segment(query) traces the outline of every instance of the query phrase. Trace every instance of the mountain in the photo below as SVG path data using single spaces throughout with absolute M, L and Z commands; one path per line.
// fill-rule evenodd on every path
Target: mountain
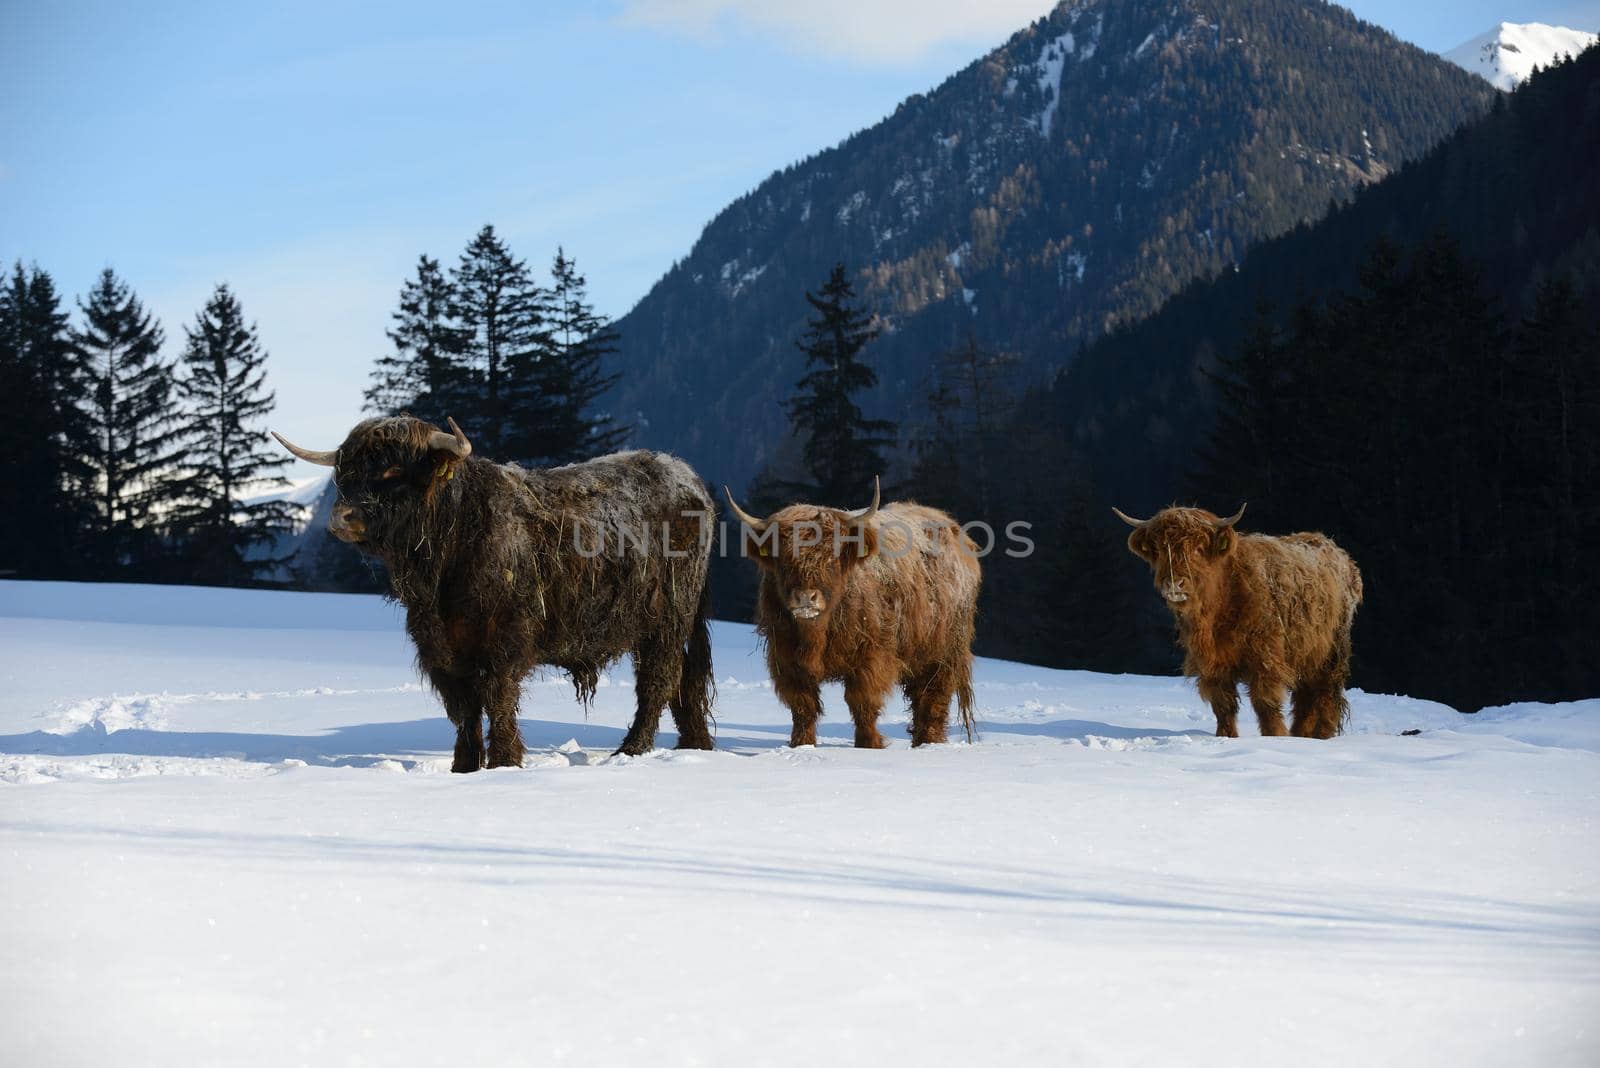
M 1496 103 L 1494 109 L 1381 183 L 1374 184 L 1321 220 L 1260 244 L 1233 268 L 1194 282 L 1148 318 L 1117 330 L 1090 349 L 1020 413 L 1068 436 L 1095 470 L 1097 482 L 1137 511 L 1163 507 L 1193 469 L 1195 453 L 1210 427 L 1212 394 L 1205 388 L 1206 370 L 1242 344 L 1260 301 L 1285 310 L 1309 294 L 1353 289 L 1361 262 L 1377 240 L 1417 247 L 1439 232 L 1450 236 L 1482 271 L 1483 288 L 1514 318 L 1532 310 L 1538 283 L 1560 273 L 1575 276 L 1583 299 L 1600 309 L 1600 110 L 1600 48 L 1592 48 L 1570 64 L 1563 64 Z
M 638 444 L 680 452 L 715 481 L 740 483 L 771 459 L 788 434 L 780 403 L 803 372 L 794 343 L 810 310 L 801 295 L 820 286 L 834 262 L 845 262 L 884 330 L 866 354 L 881 378 L 865 409 L 903 421 L 923 405 L 938 355 L 968 340 L 1019 354 L 1033 379 L 1059 367 L 1108 329 L 1147 315 L 1188 281 L 1236 262 L 1256 242 L 1323 215 L 1330 205 L 1421 153 L 1492 102 L 1494 91 L 1482 81 L 1333 5 L 1285 0 L 1072 0 L 925 94 L 910 97 L 889 118 L 822 153 L 779 171 L 717 215 L 691 249 L 618 324 L 622 337 L 616 410 L 639 425 Z
M 1563 27 L 1556 27 L 1538 23 L 1521 24 L 1502 22 L 1496 27 L 1444 53 L 1445 58 L 1482 77 L 1501 90 L 1510 91 L 1526 79 L 1535 67 L 1544 68 L 1563 56 L 1575 56 L 1597 41 L 1597 34 Z

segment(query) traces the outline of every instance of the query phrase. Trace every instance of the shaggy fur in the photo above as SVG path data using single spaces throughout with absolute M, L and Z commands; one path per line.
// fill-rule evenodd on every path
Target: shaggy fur
M 790 505 L 767 518 L 761 532 L 744 531 L 744 550 L 762 569 L 756 616 L 776 694 L 792 713 L 791 746 L 814 745 L 822 708 L 819 687 L 825 681 L 841 681 L 854 723 L 856 747 L 881 748 L 886 744 L 875 723 L 895 683 L 901 686 L 913 711 L 910 727 L 913 745 L 946 742 L 950 700 L 955 697 L 969 741 L 972 733 L 971 647 L 981 575 L 975 547 L 947 513 L 909 503 L 894 503 L 860 524 L 838 510 L 807 505 Z
M 631 653 L 636 674 L 637 712 L 619 752 L 637 754 L 652 748 L 663 705 L 670 706 L 683 748 L 712 748 L 708 725 L 712 688 L 706 588 L 715 511 L 703 483 L 685 463 L 671 456 L 635 450 L 559 468 L 530 470 L 428 448 L 436 427 L 409 417 L 370 419 L 357 425 L 338 451 L 335 472 L 338 496 L 329 530 L 384 560 L 417 650 L 418 662 L 457 728 L 453 772 L 521 764 L 525 752 L 516 716 L 522 678 L 544 664 L 566 670 L 584 702 L 591 700 L 603 668 Z M 614 535 L 621 527 L 638 533 L 625 543 Z M 487 716 L 489 737 L 484 749 L 483 718 Z
M 1185 657 L 1184 673 L 1198 678 L 1198 690 L 1214 709 L 1218 736 L 1237 737 L 1238 683 L 1246 684 L 1262 735 L 1284 735 L 1282 707 L 1286 695 L 1292 694 L 1293 735 L 1329 739 L 1342 731 L 1349 715 L 1345 692 L 1350 664 L 1352 623 L 1363 593 L 1361 575 L 1351 557 L 1321 533 L 1297 533 L 1280 537 L 1238 533 L 1207 510 L 1174 507 L 1164 510 L 1131 532 L 1128 548 L 1152 567 L 1156 586 L 1172 611 Z

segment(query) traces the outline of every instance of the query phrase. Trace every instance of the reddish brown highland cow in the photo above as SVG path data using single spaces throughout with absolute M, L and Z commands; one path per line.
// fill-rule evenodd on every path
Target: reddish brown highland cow
M 1352 622 L 1363 593 L 1360 573 L 1350 556 L 1321 533 L 1297 533 L 1279 537 L 1239 533 L 1233 529 L 1245 509 L 1224 520 L 1203 509 L 1172 507 L 1143 522 L 1112 509 L 1134 529 L 1128 540 L 1129 549 L 1152 567 L 1156 587 L 1176 619 L 1186 675 L 1197 677 L 1199 691 L 1215 711 L 1218 736 L 1237 737 L 1238 683 L 1246 684 L 1262 735 L 1286 735 L 1282 706 L 1286 694 L 1292 694 L 1293 735 L 1329 739 L 1342 731 L 1349 713 L 1344 691 L 1349 673 Z
M 876 725 L 883 703 L 898 682 L 912 707 L 910 730 L 913 746 L 946 742 L 950 701 L 954 697 L 969 740 L 972 730 L 971 646 L 981 575 L 974 545 L 947 513 L 909 503 L 892 503 L 880 509 L 877 487 L 871 507 L 852 512 L 803 504 L 787 506 L 763 520 L 743 512 L 728 491 L 729 502 L 746 527 L 741 544 L 762 570 L 756 617 L 775 691 L 792 715 L 791 746 L 814 745 L 821 710 L 820 685 L 825 681 L 841 681 L 854 723 L 856 747 L 881 749 L 886 744 Z

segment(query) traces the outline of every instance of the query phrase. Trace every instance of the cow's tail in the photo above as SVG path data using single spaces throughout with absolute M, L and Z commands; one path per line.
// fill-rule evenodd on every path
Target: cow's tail
M 956 691 L 956 697 L 960 721 L 966 734 L 967 741 L 970 743 L 974 740 L 975 724 L 974 708 L 975 702 L 973 691 L 969 677 L 968 681 L 963 682 Z
M 1354 561 L 1347 556 L 1348 572 L 1345 611 L 1335 637 L 1329 661 L 1328 673 L 1333 691 L 1331 718 L 1332 735 L 1343 734 L 1349 725 L 1350 709 L 1346 692 L 1348 688 L 1353 656 L 1353 623 L 1356 612 L 1364 597 L 1364 588 L 1362 576 Z
M 968 742 L 973 742 L 975 735 L 975 698 L 972 683 L 972 658 L 969 652 L 961 658 L 954 694 L 960 721 Z
M 712 743 L 710 729 L 715 723 L 712 712 L 715 690 L 709 625 L 710 605 L 710 585 L 707 581 L 702 587 L 687 644 L 674 711 L 684 718 L 685 722 L 702 725 L 700 729 L 705 731 L 704 747 L 709 748 Z

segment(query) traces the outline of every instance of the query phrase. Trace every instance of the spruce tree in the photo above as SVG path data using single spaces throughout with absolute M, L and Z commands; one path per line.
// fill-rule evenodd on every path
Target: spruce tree
M 806 354 L 808 372 L 797 384 L 798 394 L 785 404 L 794 432 L 804 438 L 803 459 L 813 481 L 792 488 L 820 503 L 842 507 L 870 492 L 873 478 L 885 469 L 883 451 L 895 441 L 895 424 L 887 420 L 866 418 L 852 396 L 877 384 L 876 372 L 860 359 L 862 350 L 878 335 L 870 314 L 854 306 L 854 292 L 842 263 L 838 263 L 819 292 L 804 295 L 816 313 L 796 347 Z
M 447 415 L 462 418 L 475 405 L 468 371 L 463 363 L 464 331 L 455 323 L 455 293 L 438 260 L 421 255 L 414 276 L 403 284 L 398 308 L 392 315 L 394 325 L 386 333 L 393 346 L 392 352 L 377 359 L 369 389 L 364 393 L 366 409 L 377 414 L 392 415 L 407 412 L 442 426 Z
M 265 435 L 264 418 L 274 408 L 274 394 L 265 388 L 265 355 L 254 325 L 246 322 L 240 303 L 226 284 L 219 284 L 193 326 L 187 328 L 177 392 L 185 402 L 180 432 L 185 448 L 183 457 L 182 504 L 172 517 L 187 581 L 216 585 L 251 585 L 283 562 L 256 550 L 290 528 L 290 506 L 284 501 L 242 502 L 247 491 L 258 493 L 288 485 L 278 471 L 289 464 Z
M 96 572 L 109 577 L 124 566 L 149 562 L 152 552 L 150 524 L 171 473 L 174 445 L 169 434 L 173 385 L 171 368 L 159 359 L 164 332 L 129 288 L 109 267 L 101 273 L 86 302 L 80 301 L 84 326 L 74 336 L 88 382 L 83 404 L 90 429 L 86 498 L 93 502 L 96 521 Z
M 942 376 L 936 379 L 928 392 L 925 404 L 926 419 L 913 434 L 911 444 L 913 459 L 907 490 L 910 495 L 923 502 L 957 512 L 961 510 L 958 502 L 965 484 L 958 393 Z
M 82 577 L 87 573 L 76 551 L 89 518 L 87 503 L 74 491 L 85 483 L 83 456 L 88 452 L 88 427 L 76 401 L 84 389 L 82 370 L 52 278 L 37 266 L 25 270 L 18 262 L 0 293 L 0 395 L 7 399 L 7 416 L 0 431 L 0 571 L 31 577 Z
M 452 276 L 465 365 L 468 370 L 476 410 L 455 417 L 485 454 L 503 455 L 515 429 L 536 426 L 547 416 L 550 408 L 539 387 L 536 365 L 547 344 L 545 333 L 545 295 L 534 282 L 524 261 L 516 259 L 491 226 L 484 226 L 462 254 Z
M 575 264 L 559 247 L 552 266 L 544 347 L 532 369 L 536 392 L 543 401 L 543 422 L 530 426 L 520 419 L 527 432 L 523 455 L 550 466 L 580 461 L 615 449 L 628 436 L 629 428 L 616 422 L 610 414 L 594 411 L 594 403 L 616 383 L 619 375 L 605 372 L 604 361 L 617 351 L 618 335 L 607 318 L 596 313 L 588 299 L 585 278 L 577 272 Z
M 1260 502 L 1270 509 L 1277 500 L 1287 440 L 1286 344 L 1279 336 L 1271 304 L 1260 298 L 1250 330 L 1239 352 L 1221 358 L 1218 369 L 1205 371 L 1215 390 L 1216 420 L 1208 442 L 1200 449 L 1200 469 L 1192 478 L 1201 496 L 1219 506 L 1234 500 Z

